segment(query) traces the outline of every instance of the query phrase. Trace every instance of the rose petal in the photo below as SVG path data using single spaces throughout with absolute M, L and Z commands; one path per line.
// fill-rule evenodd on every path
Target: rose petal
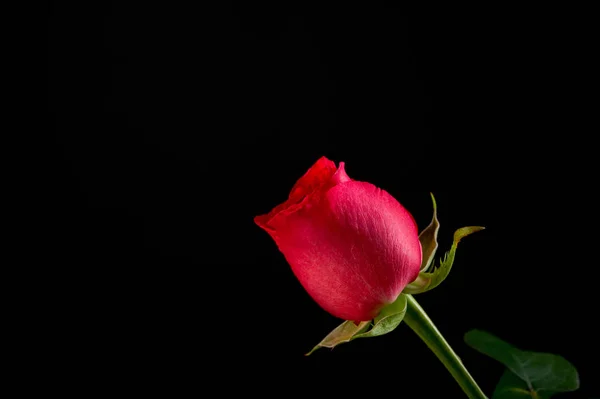
M 298 279 L 314 300 L 330 313 L 346 320 L 362 321 L 373 319 L 384 305 L 393 302 L 408 283 L 417 277 L 421 261 L 421 248 L 418 238 L 417 227 L 411 215 L 388 193 L 368 183 L 352 181 L 345 181 L 329 189 L 325 195 L 325 200 L 301 208 L 292 213 L 271 220 L 270 225 L 277 233 L 275 239 Z M 341 164 L 341 182 L 345 173 Z
M 332 176 L 336 173 L 335 163 L 325 157 L 321 157 L 295 184 L 292 189 L 287 200 L 283 203 L 277 206 L 267 214 L 258 216 L 254 218 L 255 223 L 271 234 L 275 231 L 271 225 L 272 219 L 290 214 L 299 209 L 301 202 L 312 194 L 319 191 L 323 187 L 330 184 Z

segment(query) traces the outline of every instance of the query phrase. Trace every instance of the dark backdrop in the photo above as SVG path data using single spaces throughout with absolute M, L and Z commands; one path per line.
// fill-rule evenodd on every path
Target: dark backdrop
M 591 319 L 598 302 L 594 287 L 595 262 L 593 129 L 586 124 L 592 105 L 585 101 L 590 76 L 588 52 L 581 43 L 590 30 L 579 14 L 563 14 L 559 11 L 495 10 L 408 13 L 401 9 L 371 5 L 309 8 L 281 5 L 207 8 L 165 4 L 126 7 L 117 2 L 93 8 L 49 7 L 49 105 L 58 145 L 52 165 L 53 191 L 49 198 L 52 236 L 51 255 L 60 266 L 55 271 L 67 289 L 54 293 L 61 303 L 55 312 L 56 328 L 72 351 L 60 353 L 77 368 L 82 391 L 111 390 L 126 382 L 128 392 L 189 390 L 199 395 L 210 389 L 246 393 L 327 392 L 342 395 L 368 394 L 401 397 L 461 397 L 460 390 L 431 352 L 405 325 L 378 339 L 361 340 L 306 357 L 302 355 L 340 322 L 320 309 L 302 289 L 271 238 L 253 223 L 253 216 L 267 212 L 286 198 L 293 183 L 321 156 L 346 163 L 348 175 L 386 189 L 412 212 L 421 230 L 430 222 L 430 191 L 436 195 L 439 210 L 441 250 L 448 250 L 454 230 L 465 225 L 484 225 L 487 229 L 462 241 L 451 275 L 438 289 L 417 297 L 486 392 L 491 394 L 503 368 L 466 346 L 461 339 L 470 328 L 485 329 L 524 349 L 557 353 L 571 361 L 581 372 L 582 389 L 571 398 L 586 398 L 598 393 L 595 334 Z

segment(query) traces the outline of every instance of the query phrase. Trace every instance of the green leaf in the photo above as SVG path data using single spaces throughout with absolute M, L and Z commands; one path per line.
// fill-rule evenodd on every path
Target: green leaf
M 519 377 L 508 369 L 505 369 L 505 371 L 496 387 L 491 399 L 533 399 L 532 393 L 527 386 L 527 384 Z
M 475 232 L 484 230 L 484 227 L 476 226 L 468 226 L 456 230 L 451 248 L 445 255 L 441 262 L 439 267 L 430 272 L 420 272 L 416 280 L 406 286 L 403 292 L 409 294 L 417 294 L 425 292 L 437 287 L 440 283 L 446 279 L 450 272 L 454 261 L 457 247 L 461 239 Z
M 369 321 L 361 322 L 357 325 L 351 321 L 345 321 L 330 333 L 305 356 L 308 356 L 321 347 L 333 348 L 340 344 L 345 343 L 357 338 L 366 338 L 378 336 L 386 334 L 394 330 L 401 322 L 406 312 L 407 306 L 407 300 L 406 296 L 401 294 L 393 303 L 388 305 L 383 308 L 378 316 L 371 322 Z
M 495 389 L 491 399 L 549 399 L 557 392 L 549 391 L 538 391 L 529 389 L 526 382 L 509 370 L 506 369 Z
M 481 330 L 471 330 L 465 336 L 465 342 L 473 348 L 503 364 L 525 384 L 525 389 L 534 393 L 539 398 L 546 398 L 555 393 L 573 391 L 579 388 L 579 379 L 577 371 L 573 365 L 562 357 L 554 354 L 523 351 L 509 344 L 493 335 Z M 506 381 L 500 381 L 509 387 L 510 377 L 506 376 Z
M 420 270 L 426 272 L 433 263 L 434 257 L 438 247 L 437 237 L 440 225 L 437 216 L 437 207 L 435 199 L 431 192 L 431 196 L 433 204 L 433 216 L 430 224 L 420 233 L 419 238 L 422 248 L 422 262 Z

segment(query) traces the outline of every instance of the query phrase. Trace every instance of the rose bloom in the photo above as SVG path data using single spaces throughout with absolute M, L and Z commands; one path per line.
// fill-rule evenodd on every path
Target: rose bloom
M 321 307 L 334 316 L 347 320 L 364 321 L 373 319 L 385 305 L 395 301 L 406 285 L 417 278 L 422 260 L 422 251 L 418 236 L 418 228 L 411 214 L 391 195 L 369 183 L 352 180 L 345 172 L 343 161 L 337 169 L 334 163 L 323 156 L 294 185 L 287 201 L 277 206 L 270 213 L 255 217 L 255 222 L 271 236 L 291 267 L 294 274 L 308 293 Z

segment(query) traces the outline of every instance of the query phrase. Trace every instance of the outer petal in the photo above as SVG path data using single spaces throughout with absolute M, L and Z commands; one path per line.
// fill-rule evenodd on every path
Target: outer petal
M 293 213 L 304 206 L 303 201 L 311 200 L 315 196 L 319 196 L 321 192 L 330 186 L 332 177 L 336 173 L 336 169 L 335 163 L 325 157 L 321 157 L 294 185 L 289 195 L 288 200 L 274 208 L 272 211 L 265 215 L 258 216 L 254 218 L 255 223 L 268 232 L 272 237 L 275 232 L 272 224 L 273 220 L 284 218 L 288 215 Z
M 368 183 L 351 181 L 342 178 L 340 183 L 328 190 L 322 200 L 305 206 L 284 218 L 272 219 L 272 226 L 277 232 L 275 240 L 301 283 L 314 300 L 328 312 L 343 319 L 358 321 L 370 320 L 377 315 L 382 306 L 395 300 L 405 286 L 417 277 L 421 261 L 421 248 L 418 238 L 418 230 L 413 218 L 397 201 L 386 192 Z M 343 173 L 343 164 L 340 169 Z

